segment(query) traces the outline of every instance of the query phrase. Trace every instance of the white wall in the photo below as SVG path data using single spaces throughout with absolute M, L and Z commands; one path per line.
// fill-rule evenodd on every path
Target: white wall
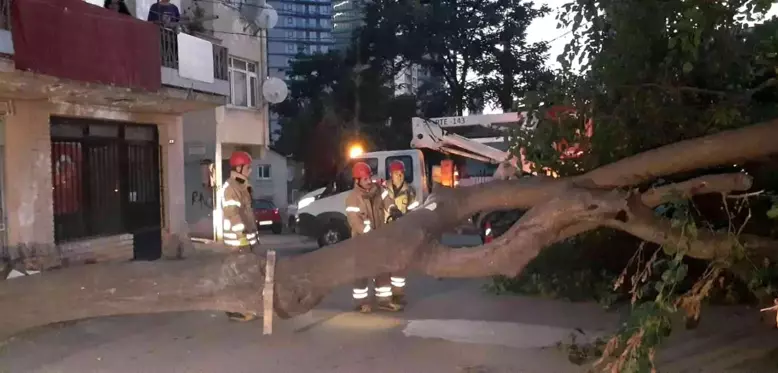
M 270 149 L 264 152 L 263 156 L 253 161 L 254 170 L 251 176 L 251 184 L 254 189 L 253 193 L 255 198 L 270 198 L 280 210 L 285 211 L 288 204 L 287 189 L 288 171 L 286 158 Z M 268 163 L 271 167 L 271 175 L 270 180 L 258 180 L 257 167 Z
M 206 28 L 227 32 L 213 35 L 221 40 L 221 45 L 227 47 L 230 55 L 258 63 L 259 77 L 259 85 L 257 95 L 257 109 L 239 108 L 226 108 L 223 122 L 218 127 L 220 141 L 225 143 L 259 145 L 267 146 L 269 139 L 269 122 L 267 116 L 267 109 L 261 94 L 261 86 L 263 79 L 262 72 L 267 72 L 267 63 L 263 49 L 265 44 L 262 35 L 255 36 L 243 35 L 251 32 L 245 29 L 245 25 L 240 19 L 238 12 L 221 4 L 213 4 L 212 10 L 218 19 L 206 23 Z M 206 2 L 203 6 L 210 4 Z

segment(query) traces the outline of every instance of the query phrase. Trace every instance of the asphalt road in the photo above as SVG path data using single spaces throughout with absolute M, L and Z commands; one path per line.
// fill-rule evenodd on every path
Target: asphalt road
M 317 243 L 313 240 L 299 235 L 289 234 L 282 234 L 276 235 L 267 233 L 260 236 L 260 245 L 277 250 L 278 255 L 282 256 L 297 255 L 319 249 Z M 464 247 L 480 245 L 481 243 L 480 237 L 476 235 L 466 235 L 444 234 L 442 238 L 443 243 L 452 247 Z

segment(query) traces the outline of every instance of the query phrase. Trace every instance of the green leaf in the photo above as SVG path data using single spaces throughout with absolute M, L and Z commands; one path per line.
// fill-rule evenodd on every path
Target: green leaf
M 688 266 L 685 264 L 681 264 L 675 272 L 675 283 L 679 283 L 684 280 L 688 272 Z
M 692 71 L 693 69 L 694 68 L 692 63 L 688 62 L 685 62 L 683 66 L 683 72 L 688 74 L 688 73 Z
M 771 219 L 778 219 L 778 205 L 773 205 L 771 209 L 767 211 L 767 217 Z

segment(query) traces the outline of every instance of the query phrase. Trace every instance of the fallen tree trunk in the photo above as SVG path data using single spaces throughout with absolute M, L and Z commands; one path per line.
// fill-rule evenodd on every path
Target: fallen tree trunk
M 291 317 L 308 311 L 334 288 L 364 277 L 410 269 L 438 277 L 479 277 L 500 274 L 515 275 L 546 246 L 601 226 L 624 230 L 646 240 L 662 244 L 675 240 L 674 232 L 667 222 L 651 216 L 649 209 L 679 196 L 747 190 L 751 187 L 751 178 L 743 174 L 713 175 L 639 193 L 630 187 L 662 176 L 760 157 L 778 152 L 778 143 L 770 140 L 778 130 L 778 120 L 666 146 L 619 161 L 579 176 L 559 179 L 540 178 L 515 181 L 501 181 L 465 188 L 444 190 L 430 197 L 424 205 L 401 219 L 375 231 L 305 255 L 280 259 L 276 265 L 275 310 L 280 317 Z M 217 310 L 261 313 L 262 258 L 249 254 L 167 261 L 96 265 L 65 269 L 0 283 L 0 308 L 5 316 L 0 319 L 0 337 L 6 337 L 26 328 L 58 321 L 106 315 L 192 310 Z M 479 211 L 530 209 L 508 232 L 490 244 L 464 249 L 450 249 L 439 242 L 440 235 Z M 706 231 L 704 238 L 685 244 L 689 255 L 706 259 L 719 259 L 732 253 L 732 246 L 722 245 L 721 237 Z M 777 256 L 772 240 L 760 239 L 752 245 L 766 255 Z

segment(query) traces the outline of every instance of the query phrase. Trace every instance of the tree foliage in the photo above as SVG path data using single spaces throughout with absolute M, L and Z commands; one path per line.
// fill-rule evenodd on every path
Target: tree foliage
M 528 148 L 528 155 L 538 166 L 555 168 L 562 175 L 577 175 L 625 157 L 658 147 L 776 117 L 776 77 L 778 38 L 778 21 L 772 20 L 757 24 L 772 2 L 753 0 L 727 1 L 575 0 L 563 6 L 558 18 L 560 25 L 572 31 L 572 39 L 558 59 L 563 71 L 529 103 L 537 108 L 550 104 L 563 104 L 575 108 L 577 114 L 564 116 L 562 120 L 552 120 L 542 115 L 537 131 L 515 133 L 513 149 Z M 763 229 L 767 215 L 751 211 L 765 211 L 765 199 L 692 199 L 680 196 L 663 205 L 656 213 L 670 218 L 684 241 L 702 240 L 700 230 L 709 229 L 729 232 L 729 237 L 719 244 L 731 247 L 731 254 L 709 263 L 699 271 L 690 273 L 687 248 L 668 243 L 640 251 L 631 267 L 623 273 L 617 284 L 628 291 L 635 306 L 628 326 L 607 345 L 602 367 L 625 372 L 649 372 L 653 367 L 655 349 L 669 331 L 669 315 L 682 309 L 692 321 L 699 318 L 700 304 L 723 278 L 725 269 L 731 270 L 745 283 L 753 283 L 753 278 L 763 271 L 763 256 L 742 249 L 742 235 L 749 233 L 771 234 L 771 229 Z M 565 160 L 549 145 L 560 140 L 589 141 L 580 136 L 588 119 L 593 120 L 595 130 L 587 151 L 579 160 Z M 775 190 L 778 185 L 767 173 L 775 173 L 775 168 L 758 159 L 745 166 L 736 165 L 736 172 L 744 167 L 753 173 L 760 188 Z M 653 187 L 691 175 L 672 175 L 640 188 Z M 577 240 L 578 248 L 589 248 L 585 235 Z M 751 287 L 763 296 L 777 296 L 770 293 Z M 698 175 L 712 170 L 697 170 Z
M 410 118 L 416 111 L 415 105 L 408 106 L 406 98 L 394 97 L 393 91 L 381 71 L 370 68 L 355 72 L 356 62 L 354 56 L 333 51 L 326 54 L 300 55 L 293 61 L 287 75 L 290 89 L 289 98 L 272 109 L 280 116 L 281 131 L 276 146 L 279 150 L 303 162 L 311 172 L 306 173 L 308 187 L 314 187 L 330 179 L 342 164 L 349 142 L 359 142 L 368 149 L 385 149 L 396 148 L 409 143 L 410 125 L 400 126 L 399 118 Z M 355 118 L 357 98 L 359 98 L 359 115 Z M 398 118 L 389 125 L 390 115 Z M 359 85 L 355 82 L 358 73 Z
M 517 0 L 491 0 L 487 1 L 465 0 L 450 1 L 444 0 L 431 0 L 426 2 L 379 0 L 373 2 L 367 9 L 365 22 L 368 26 L 363 29 L 361 36 L 362 44 L 368 54 L 389 62 L 387 72 L 396 73 L 410 64 L 421 66 L 443 81 L 448 101 L 443 106 L 450 110 L 450 114 L 461 115 L 465 110 L 480 111 L 488 104 L 494 104 L 506 111 L 512 110 L 516 100 L 521 98 L 526 91 L 535 89 L 539 81 L 549 80 L 550 74 L 544 67 L 548 46 L 544 43 L 530 44 L 526 42 L 526 30 L 532 21 L 548 13 L 548 7 L 536 7 L 534 3 Z

